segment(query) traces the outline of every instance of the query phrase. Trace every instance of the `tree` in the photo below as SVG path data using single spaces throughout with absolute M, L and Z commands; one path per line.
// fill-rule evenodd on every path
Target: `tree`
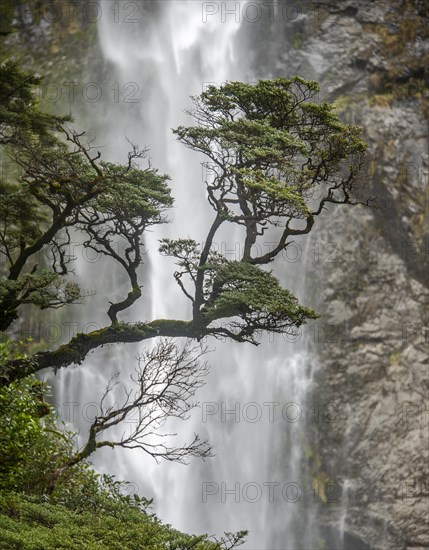
M 190 338 L 198 341 L 207 336 L 257 344 L 257 335 L 264 331 L 281 333 L 317 317 L 316 312 L 302 305 L 266 268 L 296 235 L 309 233 L 315 221 L 329 203 L 357 204 L 358 175 L 366 147 L 359 128 L 341 123 L 330 104 L 314 102 L 320 87 L 317 83 L 299 78 L 263 80 L 254 85 L 235 82 L 210 87 L 198 97 L 193 98 L 194 106 L 189 112 L 197 125 L 174 129 L 177 139 L 191 149 L 206 155 L 213 176 L 206 184 L 209 202 L 214 211 L 213 223 L 202 245 L 191 239 L 163 240 L 159 252 L 174 257 L 178 267 L 173 277 L 192 304 L 192 317 L 188 319 L 160 319 L 131 323 L 122 321 L 119 315 L 143 296 L 139 280 L 144 232 L 148 227 L 166 222 L 165 212 L 173 203 L 166 177 L 148 165 L 143 169 L 140 164 L 148 152 L 132 144 L 127 161 L 122 165 L 106 162 L 86 135 L 69 128 L 69 118 L 51 117 L 40 112 L 31 93 L 34 82 L 11 63 L 0 66 L 1 81 L 8 77 L 11 84 L 0 89 L 0 123 L 3 148 L 21 171 L 14 181 L 1 181 L 2 194 L 0 240 L 0 250 L 6 261 L 5 276 L 0 285 L 0 328 L 6 331 L 24 312 L 28 304 L 42 308 L 57 308 L 84 301 L 85 296 L 72 276 L 73 259 L 65 254 L 72 229 L 82 234 L 82 246 L 97 251 L 122 267 L 129 280 L 129 292 L 121 300 L 105 307 L 109 323 L 100 330 L 78 334 L 67 343 L 54 350 L 40 351 L 28 359 L 11 360 L 1 373 L 2 385 L 49 367 L 56 369 L 83 362 L 89 352 L 106 344 L 136 342 L 161 336 Z M 230 261 L 213 250 L 214 239 L 220 227 L 228 223 L 243 230 L 243 254 L 239 261 Z M 36 254 L 47 247 L 51 250 L 53 261 L 49 269 L 43 269 L 35 261 Z M 275 229 L 276 243 L 268 252 L 262 252 L 261 239 L 271 229 Z M 21 117 L 21 103 L 27 107 L 27 115 Z
M 206 351 L 198 346 L 191 346 L 188 340 L 181 349 L 170 340 L 161 340 L 153 349 L 147 350 L 138 357 L 138 366 L 132 379 L 134 389 L 129 389 L 119 378 L 119 371 L 110 379 L 100 403 L 99 410 L 90 427 L 87 441 L 79 451 L 70 456 L 51 478 L 50 491 L 53 491 L 58 480 L 68 469 L 87 459 L 98 449 L 102 447 L 140 449 L 158 462 L 162 459 L 169 461 L 187 464 L 190 457 L 206 458 L 212 456 L 212 448 L 206 440 L 202 441 L 196 433 L 190 442 L 181 446 L 171 446 L 166 439 L 178 434 L 160 432 L 170 418 L 187 419 L 190 411 L 197 405 L 191 401 L 197 391 L 203 384 L 203 378 L 208 374 L 208 365 L 199 360 Z M 111 436 L 106 439 L 100 438 L 107 430 L 126 423 L 128 428 L 118 440 Z M 121 403 L 109 401 L 113 390 L 122 389 L 123 398 Z

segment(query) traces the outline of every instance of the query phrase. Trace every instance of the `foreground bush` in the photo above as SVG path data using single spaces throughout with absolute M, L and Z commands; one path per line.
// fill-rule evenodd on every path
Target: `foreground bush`
M 11 493 L 2 493 L 0 497 L 0 530 L 1 536 L 0 549 L 11 550 L 57 550 L 61 549 L 86 550 L 135 550 L 143 548 L 158 549 L 176 549 L 215 550 L 222 548 L 220 544 L 208 541 L 207 537 L 186 535 L 160 523 L 156 518 L 130 506 L 124 506 L 108 513 L 94 513 L 73 511 L 61 505 L 44 502 L 37 498 Z

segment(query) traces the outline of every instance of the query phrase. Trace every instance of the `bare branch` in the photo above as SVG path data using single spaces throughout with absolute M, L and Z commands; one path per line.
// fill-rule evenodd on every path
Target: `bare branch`
M 157 461 L 161 459 L 187 464 L 190 457 L 206 458 L 212 456 L 211 448 L 206 440 L 202 441 L 196 433 L 189 443 L 176 446 L 170 444 L 168 440 L 177 434 L 166 433 L 161 430 L 170 418 L 185 420 L 189 417 L 190 411 L 198 405 L 193 399 L 198 389 L 204 385 L 204 378 L 208 373 L 208 365 L 200 360 L 207 350 L 197 345 L 192 346 L 189 340 L 180 349 L 172 340 L 163 339 L 151 349 L 145 351 L 138 358 L 138 366 L 132 378 L 134 388 L 130 389 L 119 381 L 118 373 L 114 375 L 109 381 L 100 403 L 99 414 L 91 425 L 87 442 L 66 464 L 66 469 L 87 458 L 99 448 L 107 446 L 140 449 Z M 126 422 L 129 431 L 123 431 L 121 436 L 114 435 L 108 439 L 100 439 L 101 434 Z M 121 404 L 117 402 L 120 389 L 123 396 Z

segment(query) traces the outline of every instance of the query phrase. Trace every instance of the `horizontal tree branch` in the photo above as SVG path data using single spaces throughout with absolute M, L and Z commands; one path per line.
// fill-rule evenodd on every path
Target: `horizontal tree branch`
M 159 336 L 168 337 L 182 337 L 199 339 L 203 336 L 198 333 L 193 321 L 159 319 L 148 323 L 139 322 L 135 323 L 115 323 L 110 326 L 88 333 L 79 333 L 66 344 L 62 345 L 55 350 L 39 352 L 28 359 L 20 359 L 9 362 L 0 374 L 0 386 L 5 386 L 14 381 L 47 368 L 59 369 L 72 364 L 81 364 L 89 353 L 96 348 L 109 344 L 138 342 Z

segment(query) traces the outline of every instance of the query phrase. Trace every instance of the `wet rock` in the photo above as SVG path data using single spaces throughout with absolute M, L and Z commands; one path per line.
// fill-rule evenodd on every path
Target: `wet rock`
M 371 192 L 381 200 L 379 210 L 332 208 L 311 237 L 323 252 L 328 244 L 339 252 L 334 261 L 313 262 L 310 279 L 318 290 L 320 321 L 338 327 L 338 338 L 330 341 L 319 339 L 313 346 L 321 366 L 316 375 L 315 394 L 337 403 L 340 411 L 333 423 L 319 425 L 315 435 L 324 467 L 334 481 L 344 489 L 338 502 L 321 507 L 322 534 L 327 548 L 424 548 L 429 546 L 429 532 L 423 527 L 429 523 L 428 468 L 429 463 L 428 364 L 428 258 L 426 250 L 428 173 L 428 124 L 418 83 L 408 80 L 403 91 L 399 79 L 404 73 L 396 64 L 410 65 L 417 74 L 426 48 L 427 36 L 416 36 L 407 51 L 394 36 L 413 32 L 410 24 L 421 34 L 421 10 L 418 3 L 350 1 L 340 3 L 321 2 L 322 21 L 301 39 L 298 56 L 283 52 L 282 62 L 288 70 L 300 69 L 302 76 L 322 80 L 322 87 L 335 82 L 335 89 L 343 90 L 341 114 L 346 121 L 363 126 L 372 162 L 365 179 Z M 400 52 L 400 62 L 389 49 L 390 43 L 393 51 Z

